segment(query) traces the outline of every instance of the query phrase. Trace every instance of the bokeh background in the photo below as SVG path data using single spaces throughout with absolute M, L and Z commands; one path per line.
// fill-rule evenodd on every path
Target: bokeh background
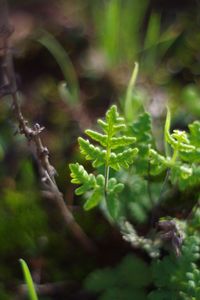
M 111 225 L 99 209 L 89 212 L 84 212 L 82 206 L 83 200 L 74 196 L 74 188 L 70 182 L 68 163 L 78 161 L 83 163 L 83 158 L 78 154 L 77 137 L 83 135 L 84 129 L 92 127 L 98 117 L 102 117 L 111 103 L 116 103 L 122 108 L 127 86 L 135 63 L 139 61 L 139 73 L 136 86 L 133 92 L 132 112 L 130 117 L 134 119 L 143 107 L 151 113 L 158 146 L 162 149 L 162 132 L 166 111 L 166 103 L 170 105 L 173 115 L 173 126 L 185 129 L 188 123 L 200 117 L 200 2 L 196 0 L 169 1 L 159 0 L 107 0 L 103 1 L 95 0 L 37 0 L 15 1 L 9 0 L 10 20 L 15 30 L 11 38 L 18 87 L 23 95 L 21 104 L 25 117 L 32 123 L 38 122 L 46 128 L 42 137 L 50 152 L 50 160 L 58 172 L 57 183 L 64 196 L 66 203 L 73 213 L 77 221 L 98 247 L 98 255 L 87 254 L 69 233 L 55 204 L 42 199 L 40 195 L 40 178 L 32 148 L 22 136 L 15 134 L 17 127 L 13 114 L 9 97 L 4 97 L 0 102 L 0 293 L 0 300 L 18 299 L 23 279 L 18 260 L 23 257 L 29 265 L 35 280 L 42 284 L 49 284 L 50 288 L 40 296 L 41 300 L 67 299 L 71 300 L 82 299 L 132 299 L 130 295 L 119 297 L 112 291 L 101 297 L 88 292 L 86 278 L 92 271 L 101 268 L 118 268 L 119 277 L 124 278 L 123 271 L 134 279 L 134 273 L 130 266 L 137 267 L 137 258 L 142 257 L 147 264 L 149 259 L 142 252 L 134 250 L 122 238 L 117 229 Z M 141 208 L 130 192 L 128 196 L 133 203 L 129 218 L 134 222 L 145 224 L 148 217 L 145 209 Z M 147 196 L 143 192 L 143 183 L 139 182 L 136 196 L 140 197 L 142 193 L 144 203 Z M 112 279 L 117 271 L 113 269 L 108 280 L 104 273 L 105 281 Z M 138 255 L 133 262 L 129 255 L 133 252 Z M 143 233 L 144 224 L 138 229 Z M 139 295 L 134 299 L 146 299 Z M 143 272 L 147 272 L 144 265 Z

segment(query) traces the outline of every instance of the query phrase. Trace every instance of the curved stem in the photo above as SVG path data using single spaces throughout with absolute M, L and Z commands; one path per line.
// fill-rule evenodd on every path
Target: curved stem
M 171 159 L 171 163 L 174 164 L 175 163 L 178 156 L 179 149 L 178 148 L 178 147 L 174 149 L 174 151 L 173 155 Z

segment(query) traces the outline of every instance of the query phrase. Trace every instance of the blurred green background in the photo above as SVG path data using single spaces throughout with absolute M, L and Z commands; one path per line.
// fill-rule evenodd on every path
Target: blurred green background
M 38 122 L 46 128 L 42 137 L 50 152 L 50 160 L 57 170 L 57 183 L 78 222 L 98 247 L 100 255 L 92 256 L 85 252 L 69 233 L 62 220 L 55 204 L 42 199 L 39 192 L 40 188 L 39 172 L 32 149 L 23 137 L 14 134 L 17 126 L 14 120 L 9 97 L 4 97 L 0 103 L 0 282 L 0 299 L 23 299 L 20 288 L 23 281 L 18 259 L 23 257 L 28 263 L 36 281 L 42 284 L 50 283 L 53 287 L 52 291 L 40 296 L 40 300 L 66 299 L 70 300 L 99 299 L 95 294 L 89 294 L 83 283 L 88 274 L 95 269 L 117 267 L 119 278 L 124 278 L 123 267 L 130 275 L 142 259 L 143 272 L 148 272 L 148 259 L 139 249 L 135 252 L 137 256 L 130 257 L 133 250 L 121 237 L 119 232 L 105 218 L 100 210 L 88 212 L 83 211 L 81 199 L 77 199 L 73 193 L 74 188 L 70 183 L 68 163 L 83 160 L 79 155 L 76 141 L 86 128 L 92 127 L 98 117 L 102 117 L 111 103 L 116 103 L 122 108 L 127 86 L 135 63 L 139 61 L 139 74 L 132 98 L 132 119 L 136 118 L 143 106 L 151 113 L 158 146 L 162 150 L 162 128 L 164 123 L 166 103 L 170 105 L 173 115 L 173 125 L 184 130 L 188 123 L 200 117 L 200 57 L 199 53 L 200 41 L 200 1 L 128 0 L 89 0 L 39 0 L 15 1 L 9 0 L 10 20 L 15 29 L 11 39 L 18 85 L 23 95 L 22 107 L 25 117 L 32 123 Z M 130 202 L 130 217 L 133 222 L 146 224 L 149 207 L 146 201 L 147 195 L 141 193 L 146 183 L 133 176 L 132 181 L 137 182 L 137 193 L 131 190 L 132 183 L 126 178 L 130 187 L 126 194 Z M 116 288 L 112 288 L 100 299 L 146 299 L 142 291 L 128 291 L 121 295 Z M 137 203 L 142 195 L 143 207 Z M 109 281 L 116 276 L 108 273 Z M 144 282 L 141 286 L 146 286 L 149 282 Z

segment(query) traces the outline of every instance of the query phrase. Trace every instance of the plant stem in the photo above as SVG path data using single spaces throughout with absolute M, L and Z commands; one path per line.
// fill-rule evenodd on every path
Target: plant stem
M 172 165 L 173 164 L 175 163 L 178 155 L 179 149 L 178 151 L 178 147 L 174 149 L 174 151 L 171 161 Z
M 105 196 L 107 196 L 108 185 L 109 175 L 110 167 L 106 165 L 105 170 L 105 187 L 104 188 Z
M 109 126 L 108 132 L 107 145 L 106 150 L 106 154 L 105 171 L 105 184 L 104 188 L 105 200 L 107 201 L 108 184 L 109 178 L 109 169 L 110 171 L 109 162 L 111 152 L 110 141 L 113 134 L 112 132 L 112 128 Z

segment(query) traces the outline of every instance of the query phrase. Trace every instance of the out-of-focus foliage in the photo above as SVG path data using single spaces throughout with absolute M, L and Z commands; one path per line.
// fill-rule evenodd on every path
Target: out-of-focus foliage
M 16 267 L 19 256 L 25 258 L 34 274 L 41 266 L 41 283 L 52 283 L 66 281 L 70 284 L 58 294 L 38 297 L 42 300 L 90 298 L 79 285 L 89 272 L 103 265 L 108 267 L 110 285 L 102 284 L 102 289 L 98 291 L 104 299 L 146 299 L 148 291 L 150 299 L 170 299 L 174 294 L 181 299 L 199 298 L 197 285 L 199 260 L 189 259 L 184 249 L 188 250 L 189 246 L 198 242 L 190 237 L 200 229 L 198 223 L 191 213 L 192 207 L 197 203 L 199 195 L 199 135 L 200 95 L 199 76 L 200 72 L 199 55 L 199 1 L 177 1 L 116 0 L 100 1 L 78 0 L 9 1 L 11 19 L 15 29 L 12 38 L 12 51 L 15 57 L 16 76 L 19 88 L 24 94 L 22 104 L 25 117 L 32 123 L 38 122 L 46 127 L 42 137 L 50 152 L 50 158 L 58 172 L 57 182 L 77 220 L 99 247 L 100 257 L 94 258 L 85 254 L 68 234 L 53 202 L 43 201 L 39 194 L 39 171 L 33 155 L 29 151 L 23 138 L 18 135 L 14 136 L 16 129 L 12 115 L 10 100 L 8 96 L 0 102 L 0 251 L 1 258 L 0 271 L 0 299 L 11 300 L 17 292 L 15 288 L 22 280 L 20 270 Z M 126 259 L 128 243 L 124 244 L 116 231 L 107 222 L 107 208 L 103 200 L 105 183 L 101 175 L 105 175 L 101 165 L 93 172 L 76 149 L 76 139 L 83 134 L 84 128 L 93 128 L 93 122 L 104 114 L 109 106 L 120 99 L 120 106 L 123 113 L 129 78 L 136 60 L 140 66 L 137 82 L 129 88 L 129 99 L 125 117 L 129 122 L 125 137 L 135 136 L 137 140 L 134 145 L 139 151 L 131 169 L 117 171 L 110 169 L 110 180 L 108 189 L 112 190 L 117 186 L 118 191 L 124 187 L 117 200 L 110 197 L 113 216 L 117 212 L 130 222 L 126 234 L 127 240 L 136 248 L 140 259 L 135 253 Z M 144 262 L 148 274 L 155 268 L 149 265 L 150 258 L 146 259 L 146 252 L 151 256 L 154 244 L 158 237 L 151 225 L 156 224 L 160 216 L 171 216 L 182 220 L 188 217 L 189 225 L 183 248 L 183 256 L 175 259 L 174 254 L 167 255 L 160 243 L 157 254 L 162 253 L 157 268 L 146 288 L 134 285 L 135 275 Z M 79 188 L 79 192 L 95 186 L 96 191 L 88 205 L 87 201 L 91 196 L 90 191 L 85 194 L 85 208 L 89 209 L 99 204 L 104 216 L 96 210 L 84 213 L 81 207 L 81 203 L 76 197 L 73 202 L 73 189 L 70 183 L 70 176 L 66 169 L 66 163 L 80 161 L 88 171 L 84 173 L 89 180 Z M 163 131 L 167 100 L 173 117 L 165 151 L 163 145 Z M 188 152 L 179 151 L 173 167 L 169 163 L 173 155 L 178 138 L 184 138 L 184 145 L 194 145 L 196 150 Z M 160 287 L 157 278 L 167 273 L 171 279 Z M 166 260 L 169 265 L 169 272 L 163 272 Z M 173 279 L 183 294 L 178 295 Z M 85 150 L 89 145 L 81 140 L 82 146 Z M 151 164 L 149 164 L 149 148 L 151 148 Z M 133 146 L 123 145 L 125 151 Z M 100 280 L 104 281 L 103 269 Z M 119 271 L 118 262 L 124 271 Z M 93 139 L 95 134 L 88 130 Z M 151 244 L 149 251 L 144 248 Z M 76 172 L 81 166 L 76 164 Z M 115 269 L 110 268 L 114 261 Z M 98 141 L 93 142 L 96 149 Z M 171 268 L 172 262 L 176 268 Z M 187 270 L 183 270 L 182 263 Z M 176 127 L 179 131 L 173 132 Z
M 191 299 L 197 300 L 199 297 L 199 287 L 200 273 L 196 262 L 199 260 L 199 244 L 200 242 L 197 231 L 191 235 L 188 226 L 186 237 L 183 244 L 180 256 L 176 257 L 174 253 L 168 255 L 161 259 L 154 259 L 149 267 L 143 260 L 142 260 L 135 256 L 130 255 L 126 257 L 114 268 L 103 269 L 92 272 L 87 278 L 85 282 L 85 288 L 92 292 L 100 295 L 97 299 L 112 299 L 111 295 L 115 295 L 117 299 L 131 299 L 137 295 L 137 300 L 148 299 L 156 299 L 160 300 L 171 299 L 178 299 L 182 300 Z M 199 212 L 197 212 L 194 223 L 199 223 Z M 152 282 L 154 285 L 153 291 L 149 293 L 147 288 L 152 286 Z
M 149 300 L 155 299 L 162 300 L 171 298 L 172 299 L 192 299 L 196 300 L 199 299 L 199 292 L 200 294 L 199 286 L 200 274 L 198 265 L 198 261 L 200 256 L 199 252 L 200 248 L 199 249 L 200 241 L 198 231 L 193 227 L 191 235 L 191 224 L 189 223 L 186 231 L 187 235 L 185 239 L 184 243 L 182 247 L 181 254 L 178 258 L 173 255 L 169 255 L 160 260 L 154 260 L 152 263 L 152 269 L 153 279 L 157 289 L 151 292 L 148 298 Z M 198 226 L 199 226 L 199 209 L 195 215 L 192 222 Z
M 178 34 L 170 28 L 163 32 L 161 32 L 161 27 L 160 16 L 158 13 L 152 12 L 148 21 L 147 28 L 148 29 L 144 30 L 144 21 L 149 2 L 145 0 L 139 1 L 133 1 L 109 0 L 111 1 L 95 3 L 93 7 L 93 17 L 97 35 L 97 42 L 99 46 L 103 51 L 109 64 L 114 65 L 121 63 L 123 61 L 136 61 L 140 56 L 141 52 L 143 52 L 142 61 L 143 67 L 148 70 L 149 70 L 155 67 L 155 63 L 159 61 L 176 39 Z M 143 40 L 139 31 L 143 29 L 145 32 Z
M 1 257 L 9 255 L 8 253 L 12 254 L 13 249 L 21 249 L 21 251 L 27 251 L 33 254 L 37 251 L 40 237 L 44 235 L 46 230 L 45 227 L 47 226 L 46 221 L 46 216 L 38 205 L 36 195 L 30 195 L 30 191 L 28 192 L 21 192 L 14 190 L 8 190 L 4 191 L 4 195 L 1 199 L 1 219 L 0 234 L 2 241 L 2 245 L 0 251 Z
M 57 62 L 62 71 L 66 83 L 65 84 L 61 84 L 59 89 L 60 91 L 61 98 L 65 101 L 69 102 L 69 104 L 73 106 L 74 105 L 80 100 L 79 92 L 79 88 L 78 84 L 77 79 L 73 65 L 68 56 L 65 50 L 59 42 L 49 33 L 43 30 L 43 31 L 37 33 L 35 39 L 45 47 L 46 47 L 53 56 Z
M 99 293 L 100 297 L 97 299 L 105 300 L 112 299 L 112 297 L 119 300 L 125 299 L 129 300 L 135 297 L 139 300 L 147 299 L 146 298 L 145 288 L 152 282 L 150 269 L 146 263 L 141 259 L 137 257 L 132 255 L 128 255 L 119 263 L 117 267 L 113 268 L 109 268 L 95 271 L 88 276 L 85 282 L 85 288 L 92 292 Z

